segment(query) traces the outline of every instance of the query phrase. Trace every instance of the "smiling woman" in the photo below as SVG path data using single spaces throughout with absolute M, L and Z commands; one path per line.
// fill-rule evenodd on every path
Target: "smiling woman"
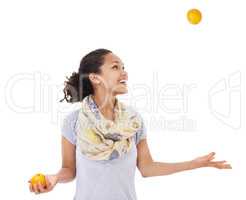
M 53 175 L 46 175 L 47 188 L 40 185 L 29 186 L 31 191 L 38 193 L 51 191 L 57 183 L 72 181 L 76 176 L 76 192 L 73 200 L 137 200 L 135 188 L 135 170 L 137 166 L 143 177 L 159 176 L 202 167 L 215 167 L 221 169 L 228 169 L 232 167 L 224 161 L 213 161 L 215 153 L 213 153 L 184 162 L 174 163 L 166 163 L 153 161 L 147 142 L 147 135 L 144 121 L 140 114 L 133 108 L 120 101 L 116 96 L 128 92 L 126 83 L 128 79 L 128 75 L 120 58 L 109 50 L 105 49 L 97 49 L 84 56 L 80 63 L 79 72 L 73 72 L 65 83 L 64 94 L 64 99 L 70 103 L 79 102 L 81 106 L 79 109 L 70 113 L 65 117 L 61 127 L 62 139 L 62 167 L 58 173 Z
M 114 54 L 109 50 L 105 49 L 98 49 L 92 52 L 91 52 L 85 56 L 82 60 L 80 65 L 79 72 L 73 72 L 71 77 L 67 77 L 68 81 L 65 81 L 64 95 L 65 95 L 64 99 L 60 100 L 62 101 L 66 98 L 66 101 L 72 103 L 81 101 L 82 99 L 90 94 L 95 94 L 98 92 L 102 93 L 106 93 L 112 97 L 118 94 L 122 94 L 127 92 L 126 84 L 128 79 L 127 73 L 125 72 L 125 68 L 122 62 L 119 57 Z

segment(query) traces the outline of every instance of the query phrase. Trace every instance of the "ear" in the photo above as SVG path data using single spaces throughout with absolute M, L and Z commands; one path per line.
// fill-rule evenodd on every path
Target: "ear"
M 89 76 L 90 81 L 95 84 L 100 84 L 100 80 L 98 76 L 94 73 L 90 73 Z

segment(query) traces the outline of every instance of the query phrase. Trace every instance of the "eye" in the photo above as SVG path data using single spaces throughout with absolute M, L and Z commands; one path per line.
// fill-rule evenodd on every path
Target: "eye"
M 118 67 L 119 66 L 115 65 L 111 68 L 116 69 L 118 69 Z
M 115 65 L 111 68 L 114 69 L 119 69 L 119 66 L 117 65 Z M 122 66 L 122 70 L 125 70 L 125 68 L 126 67 Z

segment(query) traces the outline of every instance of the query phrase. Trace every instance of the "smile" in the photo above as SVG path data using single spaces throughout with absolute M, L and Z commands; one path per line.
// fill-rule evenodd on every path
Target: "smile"
M 118 82 L 125 85 L 127 84 L 127 81 L 126 80 L 122 80 Z

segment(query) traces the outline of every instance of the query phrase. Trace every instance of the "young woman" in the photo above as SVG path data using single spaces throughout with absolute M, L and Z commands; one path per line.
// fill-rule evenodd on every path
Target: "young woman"
M 131 107 L 126 105 L 118 100 L 117 95 L 128 93 L 127 86 L 128 75 L 120 58 L 109 50 L 103 49 L 97 49 L 87 54 L 81 61 L 78 72 L 71 75 L 65 83 L 64 93 L 66 101 L 71 103 L 76 102 L 80 102 L 81 107 L 67 115 L 64 120 L 62 126 L 62 167 L 57 174 L 50 175 L 46 175 L 47 188 L 40 185 L 29 185 L 31 191 L 37 194 L 51 191 L 57 183 L 67 182 L 72 181 L 76 176 L 76 192 L 74 196 L 74 200 L 137 200 L 135 189 L 134 180 L 136 165 L 143 177 L 159 176 L 166 175 L 186 170 L 190 170 L 203 167 L 214 167 L 220 169 L 229 169 L 232 167 L 224 161 L 214 161 L 215 152 L 185 162 L 171 163 L 158 162 L 153 160 L 148 147 L 145 125 L 141 116 Z

